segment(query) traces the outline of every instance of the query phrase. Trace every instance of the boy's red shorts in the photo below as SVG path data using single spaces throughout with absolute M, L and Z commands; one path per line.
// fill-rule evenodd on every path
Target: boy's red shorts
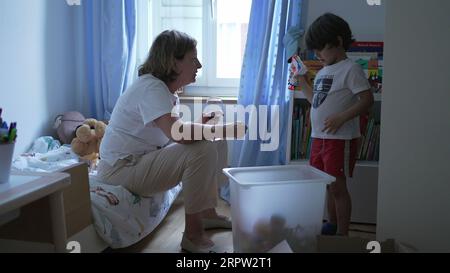
M 337 177 L 352 177 L 353 171 L 356 161 L 356 156 L 358 143 L 358 139 L 347 140 L 333 139 L 324 139 L 312 138 L 310 161 L 310 165 L 331 175 Z

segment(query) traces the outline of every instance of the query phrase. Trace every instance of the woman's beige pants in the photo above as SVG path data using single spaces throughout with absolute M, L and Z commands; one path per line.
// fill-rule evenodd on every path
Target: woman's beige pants
M 168 190 L 182 182 L 185 212 L 189 214 L 197 213 L 209 208 L 213 208 L 217 206 L 218 193 L 218 185 L 221 185 L 227 181 L 226 176 L 222 173 L 222 169 L 227 167 L 227 141 L 199 141 L 192 144 L 181 144 L 175 143 L 160 149 L 141 156 L 131 156 L 120 160 L 112 167 L 103 161 L 100 161 L 98 168 L 98 174 L 106 183 L 114 185 L 122 185 L 130 191 L 141 196 L 148 196 Z

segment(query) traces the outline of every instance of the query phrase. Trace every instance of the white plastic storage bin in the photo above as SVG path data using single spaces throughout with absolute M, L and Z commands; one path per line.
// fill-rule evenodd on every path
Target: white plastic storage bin
M 228 176 L 230 181 L 231 209 L 234 252 L 239 253 L 258 253 L 267 252 L 281 242 L 286 241 L 294 252 L 315 252 L 316 246 L 316 237 L 320 232 L 322 224 L 326 190 L 326 185 L 333 182 L 335 178 L 319 170 L 308 165 L 285 165 L 281 166 L 227 168 L 222 171 Z

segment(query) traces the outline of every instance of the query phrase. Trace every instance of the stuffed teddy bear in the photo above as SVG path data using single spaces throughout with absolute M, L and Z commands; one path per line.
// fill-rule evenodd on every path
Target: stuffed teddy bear
M 75 132 L 76 136 L 71 143 L 72 151 L 80 157 L 80 159 L 90 161 L 91 167 L 95 167 L 99 158 L 99 150 L 100 144 L 105 132 L 106 126 L 104 122 L 95 120 L 91 118 L 84 121 L 82 125 L 77 128 Z

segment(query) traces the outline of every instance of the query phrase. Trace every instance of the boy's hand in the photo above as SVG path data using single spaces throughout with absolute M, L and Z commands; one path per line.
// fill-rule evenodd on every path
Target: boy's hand
M 343 115 L 339 114 L 334 114 L 336 115 L 332 115 L 325 119 L 323 131 L 322 129 L 322 133 L 323 132 L 331 134 L 335 134 L 339 129 L 346 121 Z
M 298 75 L 297 78 L 300 84 L 300 86 L 310 85 L 309 81 L 306 75 L 306 74 L 304 75 Z

